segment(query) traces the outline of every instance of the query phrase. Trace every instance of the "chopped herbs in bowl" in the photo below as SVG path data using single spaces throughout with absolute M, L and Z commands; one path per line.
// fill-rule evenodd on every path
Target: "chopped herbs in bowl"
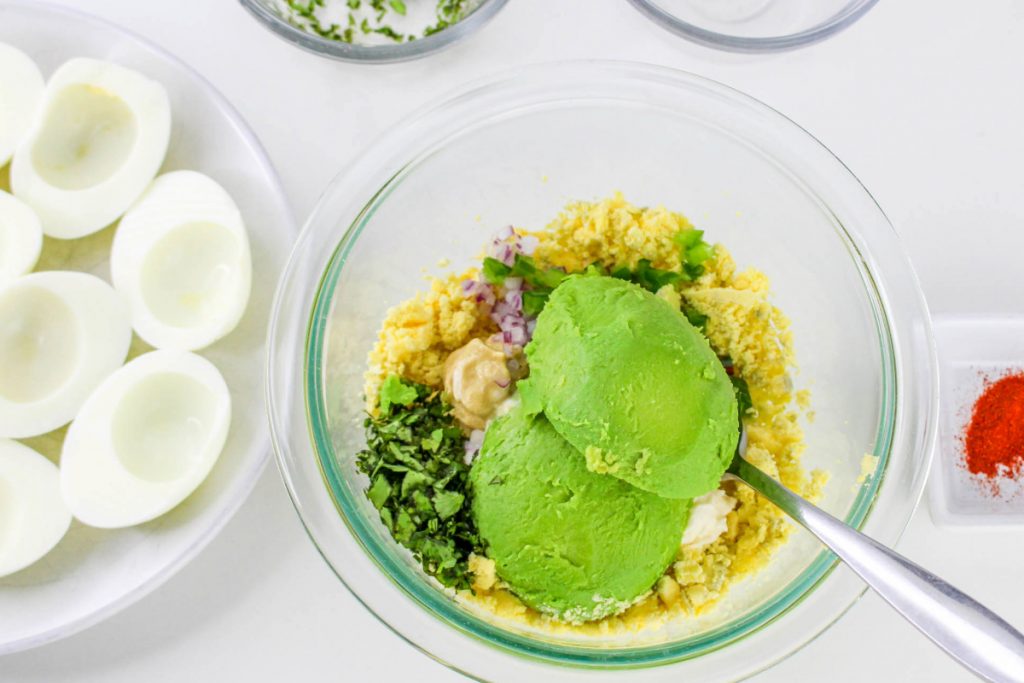
M 392 62 L 415 58 L 438 50 L 467 35 L 492 17 L 508 0 L 242 0 L 243 5 L 274 32 L 299 46 L 322 55 L 347 61 L 366 62 Z
M 297 27 L 327 39 L 349 43 L 372 45 L 390 41 L 397 43 L 412 41 L 441 31 L 459 22 L 479 3 L 468 0 L 280 0 L 282 13 Z
M 422 385 L 405 383 L 394 374 L 381 385 L 378 414 L 366 418 L 367 446 L 356 456 L 357 467 L 371 482 L 366 494 L 395 540 L 410 549 L 426 571 L 443 585 L 458 588 L 468 588 L 468 563 L 470 554 L 481 551 L 480 541 L 470 514 L 467 496 L 469 466 L 466 461 L 465 436 L 438 393 Z

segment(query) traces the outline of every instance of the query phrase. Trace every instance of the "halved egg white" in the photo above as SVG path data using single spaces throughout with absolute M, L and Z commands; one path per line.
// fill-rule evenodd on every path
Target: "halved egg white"
M 21 51 L 5 43 L 0 43 L 0 168 L 6 164 L 30 128 L 43 95 L 45 84 L 41 73 L 34 61 Z
M 39 220 L 30 207 L 6 192 L 0 191 L 0 286 L 32 270 L 35 266 L 41 253 L 43 237 Z
M 226 191 L 211 178 L 195 171 L 176 171 L 158 177 L 140 199 L 123 217 L 118 227 L 111 252 L 111 273 L 114 286 L 130 303 L 133 327 L 143 340 L 159 349 L 196 350 L 207 346 L 231 332 L 238 324 L 246 308 L 251 286 L 251 256 L 245 227 L 239 210 Z
M 45 457 L 27 446 L 8 439 L 0 439 L 0 577 L 16 572 L 32 564 L 50 551 L 63 537 L 70 525 L 71 515 L 62 500 L 58 468 Z
M 0 288 L 0 437 L 21 438 L 44 434 L 71 421 L 94 388 L 124 362 L 131 342 L 131 330 L 127 306 L 110 286 L 95 276 L 74 272 L 51 271 L 25 275 Z
M 156 175 L 165 155 L 170 137 L 171 117 L 168 95 L 162 85 L 124 67 L 93 59 L 75 58 L 60 66 L 47 83 L 37 119 L 27 137 L 15 152 L 11 170 L 12 192 L 33 208 L 40 217 L 44 233 L 59 239 L 73 239 L 95 232 L 112 223 L 135 201 Z
M 143 523 L 168 512 L 190 495 L 208 475 L 225 445 L 231 418 L 231 401 L 227 385 L 216 367 L 200 356 L 180 351 L 154 351 L 134 359 L 109 377 L 91 395 L 67 432 L 61 458 L 61 488 L 65 503 L 76 518 L 88 525 L 104 528 L 118 528 Z

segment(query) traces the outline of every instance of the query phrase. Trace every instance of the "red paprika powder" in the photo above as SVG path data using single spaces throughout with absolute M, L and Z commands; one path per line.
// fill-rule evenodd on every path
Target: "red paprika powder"
M 1017 373 L 988 383 L 974 405 L 971 418 L 963 436 L 966 467 L 971 473 L 993 479 L 1000 477 L 1016 478 L 1024 467 L 1024 373 Z

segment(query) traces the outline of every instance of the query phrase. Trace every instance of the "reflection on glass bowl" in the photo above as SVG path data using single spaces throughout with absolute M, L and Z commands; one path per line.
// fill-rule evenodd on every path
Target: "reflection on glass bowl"
M 829 38 L 852 25 L 874 6 L 877 0 L 629 0 L 637 9 L 663 27 L 679 36 L 709 47 L 738 52 L 772 52 L 800 48 Z

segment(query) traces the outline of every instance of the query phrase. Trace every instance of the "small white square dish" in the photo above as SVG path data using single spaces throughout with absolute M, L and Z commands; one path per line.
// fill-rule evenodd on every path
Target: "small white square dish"
M 934 325 L 940 367 L 941 391 L 939 448 L 928 486 L 931 513 L 937 523 L 954 526 L 991 526 L 1024 525 L 1024 479 L 1020 476 L 990 476 L 972 473 L 966 464 L 965 437 L 970 425 L 975 404 L 986 388 L 1002 378 L 1024 372 L 1024 318 L 936 317 Z

